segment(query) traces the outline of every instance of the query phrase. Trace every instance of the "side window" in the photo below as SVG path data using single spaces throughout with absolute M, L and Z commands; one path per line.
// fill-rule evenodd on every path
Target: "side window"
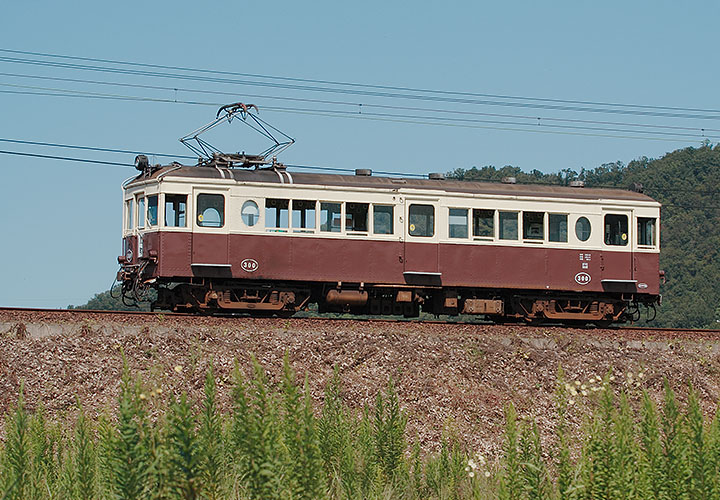
M 363 203 L 346 203 L 346 231 L 353 232 L 368 232 L 368 218 L 369 204 Z
M 187 195 L 165 194 L 165 226 L 172 227 L 186 227 L 186 219 Z
M 138 222 L 137 227 L 140 228 L 144 228 L 145 226 L 145 216 L 146 218 L 145 209 L 145 199 L 144 197 L 140 197 L 139 199 L 138 197 Z
M 468 209 L 449 208 L 449 238 L 468 238 Z
M 586 217 L 581 217 L 577 219 L 575 226 L 575 232 L 578 240 L 583 242 L 588 240 L 591 234 L 591 225 L 589 221 Z
M 292 200 L 292 227 L 295 232 L 314 232 L 316 224 L 316 201 L 299 200 Z
M 645 246 L 656 246 L 656 218 L 651 218 L 637 217 L 638 245 Z
M 265 226 L 269 231 L 274 232 L 278 231 L 281 232 L 287 230 L 289 223 L 289 199 L 266 199 L 265 204 Z
M 505 240 L 518 240 L 518 212 L 507 212 L 499 211 L 499 238 Z
M 341 204 L 339 203 L 321 202 L 320 219 L 320 230 L 326 232 L 341 232 Z
M 605 244 L 616 246 L 627 246 L 629 238 L 628 231 L 628 219 L 626 215 L 607 214 L 604 219 L 605 231 Z
M 544 212 L 523 212 L 523 239 L 536 240 L 544 240 Z
M 434 207 L 431 205 L 411 204 L 409 208 L 409 224 L 408 228 L 410 236 L 431 237 L 434 235 Z
M 243 221 L 247 226 L 252 227 L 256 225 L 259 220 L 260 211 L 258 206 L 256 202 L 252 200 L 248 200 L 243 203 L 241 210 L 241 217 Z
M 152 195 L 147 197 L 147 219 L 149 226 L 158 226 L 158 195 Z
M 393 234 L 394 232 L 393 205 L 373 205 L 373 230 L 374 234 Z
M 223 227 L 224 223 L 224 195 L 218 194 L 199 194 L 197 197 L 197 225 L 203 227 L 211 227 L 216 228 Z
M 134 200 L 130 199 L 126 201 L 126 229 L 133 229 L 134 225 L 134 206 L 133 201 Z
M 548 219 L 549 232 L 548 233 L 548 238 L 550 242 L 567 242 L 568 240 L 567 228 L 568 220 L 568 216 L 564 214 L 549 214 Z
M 473 209 L 473 237 L 477 239 L 494 239 L 494 218 L 495 212 L 494 210 L 480 209 Z

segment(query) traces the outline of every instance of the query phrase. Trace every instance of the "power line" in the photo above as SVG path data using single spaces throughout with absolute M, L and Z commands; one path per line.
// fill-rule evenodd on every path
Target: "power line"
M 705 139 L 714 138 L 706 136 L 701 137 L 691 134 L 673 134 L 662 132 L 636 130 L 549 125 L 543 124 L 536 127 L 562 128 L 566 129 L 606 131 L 606 134 L 583 132 L 571 132 L 559 130 L 541 130 L 534 128 L 518 128 L 511 125 L 532 126 L 532 125 L 490 120 L 468 120 L 437 117 L 421 117 L 409 115 L 382 113 L 361 113 L 341 110 L 288 108 L 275 106 L 263 106 L 264 110 L 319 116 L 330 116 L 400 123 L 494 130 L 593 137 L 617 138 L 643 140 L 678 142 L 686 143 L 688 138 Z M 223 103 L 216 103 L 205 102 L 109 94 L 63 89 L 13 85 L 14 84 L 0 84 L 0 85 L 45 90 L 46 92 L 0 90 L 0 93 L 57 97 L 91 98 L 98 99 L 183 104 L 213 106 L 219 106 Z M 666 137 L 619 135 L 620 133 L 665 135 Z M 477 125 L 477 123 L 493 123 L 510 125 L 505 127 L 485 125 Z
M 427 112 L 434 113 L 464 115 L 498 117 L 532 120 L 539 123 L 544 121 L 555 122 L 612 125 L 634 127 L 643 127 L 661 129 L 695 131 L 699 133 L 712 132 L 720 132 L 720 129 L 681 126 L 661 125 L 645 123 L 619 122 L 577 119 L 496 113 L 490 113 L 474 111 L 403 106 L 387 105 L 364 102 L 356 102 L 269 95 L 250 94 L 244 93 L 243 97 L 279 100 L 299 102 L 349 106 L 359 109 L 372 108 Z M 153 90 L 221 95 L 237 96 L 237 92 L 232 92 L 204 89 L 194 89 L 120 82 L 115 82 L 24 74 L 0 72 L 0 76 L 6 76 L 11 77 L 96 85 L 102 85 Z M 0 84 L 6 86 L 12 86 L 12 84 Z
M 544 102 L 632 108 L 711 113 L 720 113 L 720 110 L 713 109 L 619 103 L 596 101 L 559 99 L 471 92 L 416 88 L 403 86 L 395 86 L 349 82 L 258 74 L 208 69 L 134 62 L 109 59 L 76 56 L 7 49 L 0 48 L 0 52 L 72 60 L 141 67 L 208 74 L 208 73 L 225 75 L 319 84 L 401 91 L 416 92 L 445 95 L 454 95 Z
M 185 75 L 174 73 L 165 73 L 153 71 L 138 70 L 64 63 L 7 57 L 0 57 L 0 62 L 5 62 L 77 70 L 140 76 L 240 85 L 268 87 L 281 89 L 368 96 L 386 98 L 393 98 L 474 105 L 497 106 L 577 112 L 607 113 L 612 114 L 694 119 L 713 120 L 720 120 L 719 110 L 701 110 L 701 112 L 710 114 L 693 114 L 696 112 L 676 112 L 649 110 L 640 105 L 623 105 L 628 107 L 633 107 L 638 109 L 622 109 L 610 107 L 592 107 L 603 106 L 599 103 L 590 105 L 550 104 L 543 104 L 527 102 L 515 102 L 484 99 L 473 99 L 438 95 L 434 96 L 408 93 L 373 90 L 346 89 L 340 88 L 267 82 L 252 80 L 243 80 L 204 76 Z
M 107 165 L 114 166 L 121 166 L 126 167 L 133 166 L 127 163 L 112 162 L 79 158 L 67 157 L 50 155 L 36 154 L 24 152 L 10 151 L 0 150 L 0 154 L 14 155 L 17 156 L 30 157 L 46 159 L 51 159 L 71 161 L 86 163 L 90 163 Z
M 64 144 L 51 142 L 24 140 L 20 139 L 0 138 L 0 142 L 27 145 L 99 152 L 105 152 L 121 154 L 144 154 L 150 156 L 190 159 L 196 160 L 196 156 L 151 152 L 117 148 L 87 146 Z M 682 188 L 645 186 L 646 190 L 661 194 L 665 192 L 674 192 L 698 194 L 717 194 L 719 190 L 699 190 Z M 104 162 L 87 159 L 81 159 L 55 156 L 51 155 L 35 155 L 31 153 L 0 151 L 0 153 L 33 156 L 37 156 L 42 158 L 61 159 L 84 161 L 94 163 L 106 163 L 112 165 L 133 166 L 129 163 Z M 285 165 L 292 168 L 354 173 L 354 169 L 315 165 L 287 164 Z M 427 175 L 410 173 L 373 170 L 375 174 L 424 178 Z M 623 189 L 616 185 L 598 185 L 591 186 L 595 188 Z M 527 181 L 526 184 L 549 185 L 559 185 L 556 183 Z M 675 206 L 670 203 L 664 206 Z

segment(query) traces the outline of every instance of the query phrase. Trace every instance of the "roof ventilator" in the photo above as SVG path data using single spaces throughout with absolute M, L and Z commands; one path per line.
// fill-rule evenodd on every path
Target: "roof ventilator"
M 581 188 L 585 187 L 585 185 L 584 181 L 580 180 L 573 180 L 569 182 L 569 185 L 570 187 Z
M 358 176 L 372 176 L 372 170 L 370 169 L 355 169 L 355 175 Z
M 429 179 L 434 180 L 445 180 L 446 178 L 445 174 L 443 173 L 429 173 L 428 176 Z
M 516 177 L 503 177 L 502 179 L 502 183 L 509 184 L 516 184 L 517 182 L 517 181 Z

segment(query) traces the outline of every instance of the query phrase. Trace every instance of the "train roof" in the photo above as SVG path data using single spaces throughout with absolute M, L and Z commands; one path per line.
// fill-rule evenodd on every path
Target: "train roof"
M 479 194 L 509 196 L 546 197 L 572 199 L 594 200 L 607 199 L 658 203 L 654 199 L 642 193 L 623 189 L 574 187 L 533 184 L 516 184 L 438 179 L 403 178 L 363 175 L 350 175 L 296 172 L 282 169 L 234 169 L 172 164 L 154 169 L 150 175 L 141 174 L 130 182 L 127 187 L 155 179 L 185 179 L 214 180 L 233 179 L 238 182 L 255 182 L 277 184 L 315 185 L 360 188 L 445 191 L 449 193 Z

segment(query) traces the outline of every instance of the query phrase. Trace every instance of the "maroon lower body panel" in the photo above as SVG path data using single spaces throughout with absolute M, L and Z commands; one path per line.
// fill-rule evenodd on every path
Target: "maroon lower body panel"
M 659 295 L 659 255 L 655 253 L 638 253 L 611 251 L 548 248 L 538 245 L 518 247 L 472 244 L 440 244 L 343 238 L 331 239 L 305 236 L 257 235 L 220 235 L 180 232 L 159 232 L 146 234 L 144 240 L 144 254 L 155 248 L 159 257 L 155 273 L 161 277 L 217 276 L 210 270 L 214 266 L 227 270 L 227 277 L 261 280 L 373 283 L 403 285 L 409 283 L 407 276 L 425 272 L 439 275 L 439 282 L 446 287 L 508 288 L 584 292 L 623 292 Z

